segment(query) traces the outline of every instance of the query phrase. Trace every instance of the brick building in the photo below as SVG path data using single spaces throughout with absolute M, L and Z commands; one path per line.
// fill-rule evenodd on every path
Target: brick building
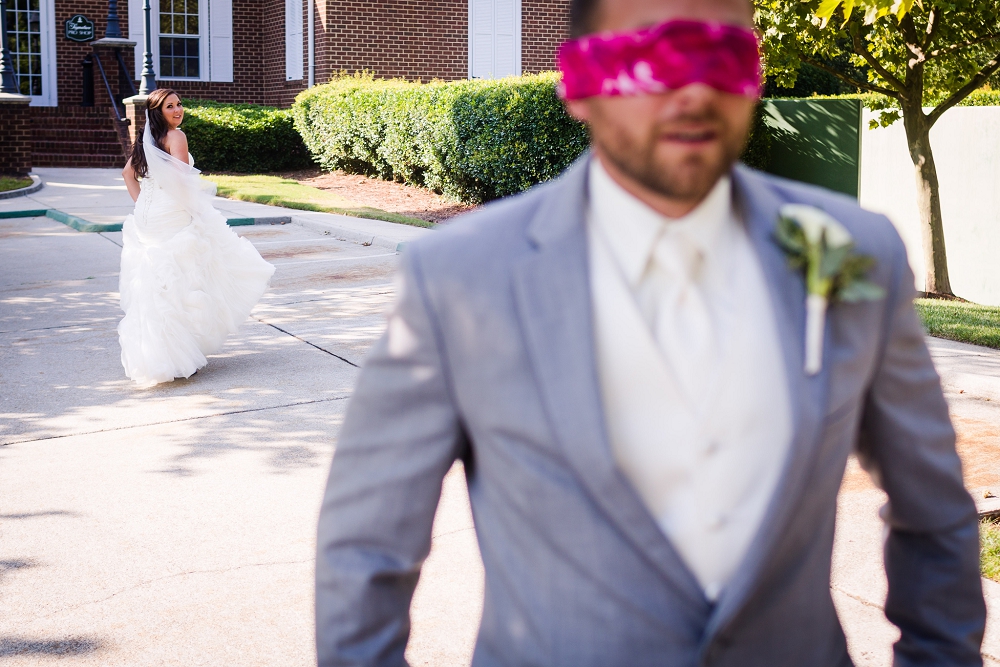
M 290 106 L 296 94 L 311 84 L 324 82 L 339 73 L 369 70 L 377 76 L 418 80 L 492 77 L 553 70 L 555 47 L 568 36 L 568 0 L 185 0 L 150 0 L 153 65 L 158 85 L 172 87 L 191 98 Z M 107 166 L 124 161 L 118 139 L 122 130 L 115 118 L 124 116 L 119 100 L 130 95 L 140 79 L 144 42 L 142 0 L 7 0 L 8 46 L 21 93 L 29 95 L 33 140 L 32 162 L 37 166 Z M 108 16 L 118 13 L 121 41 L 98 39 L 115 33 Z

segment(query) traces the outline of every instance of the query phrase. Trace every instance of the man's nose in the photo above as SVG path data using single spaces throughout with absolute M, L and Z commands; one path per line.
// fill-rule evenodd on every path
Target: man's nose
M 660 120 L 677 120 L 681 119 L 702 120 L 714 115 L 709 112 L 717 101 L 719 92 L 705 83 L 692 83 L 667 93 L 664 97 L 664 103 L 660 110 Z

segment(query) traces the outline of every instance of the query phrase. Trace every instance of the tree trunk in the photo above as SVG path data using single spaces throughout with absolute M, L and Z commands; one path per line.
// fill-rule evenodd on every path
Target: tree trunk
M 919 105 L 914 108 L 907 108 L 904 104 L 903 115 L 909 150 L 915 169 L 915 173 L 925 269 L 925 293 L 953 296 L 948 270 L 937 172 L 930 141 L 927 119 Z

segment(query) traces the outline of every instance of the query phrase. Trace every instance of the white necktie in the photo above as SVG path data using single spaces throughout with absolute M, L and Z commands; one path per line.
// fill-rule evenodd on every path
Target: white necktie
M 702 403 L 713 375 L 714 350 L 714 334 L 710 313 L 698 281 L 703 257 L 693 242 L 681 231 L 668 232 L 660 236 L 655 246 L 649 269 L 650 284 L 657 305 L 652 326 L 658 345 L 676 374 L 679 384 L 695 405 Z

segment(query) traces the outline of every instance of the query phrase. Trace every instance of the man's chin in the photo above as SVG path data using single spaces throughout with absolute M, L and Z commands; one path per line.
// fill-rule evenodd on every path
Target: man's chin
M 645 186 L 664 196 L 681 201 L 692 202 L 699 202 L 708 195 L 721 177 L 729 171 L 729 165 L 718 165 L 711 168 L 689 169 L 663 166 L 643 179 Z

